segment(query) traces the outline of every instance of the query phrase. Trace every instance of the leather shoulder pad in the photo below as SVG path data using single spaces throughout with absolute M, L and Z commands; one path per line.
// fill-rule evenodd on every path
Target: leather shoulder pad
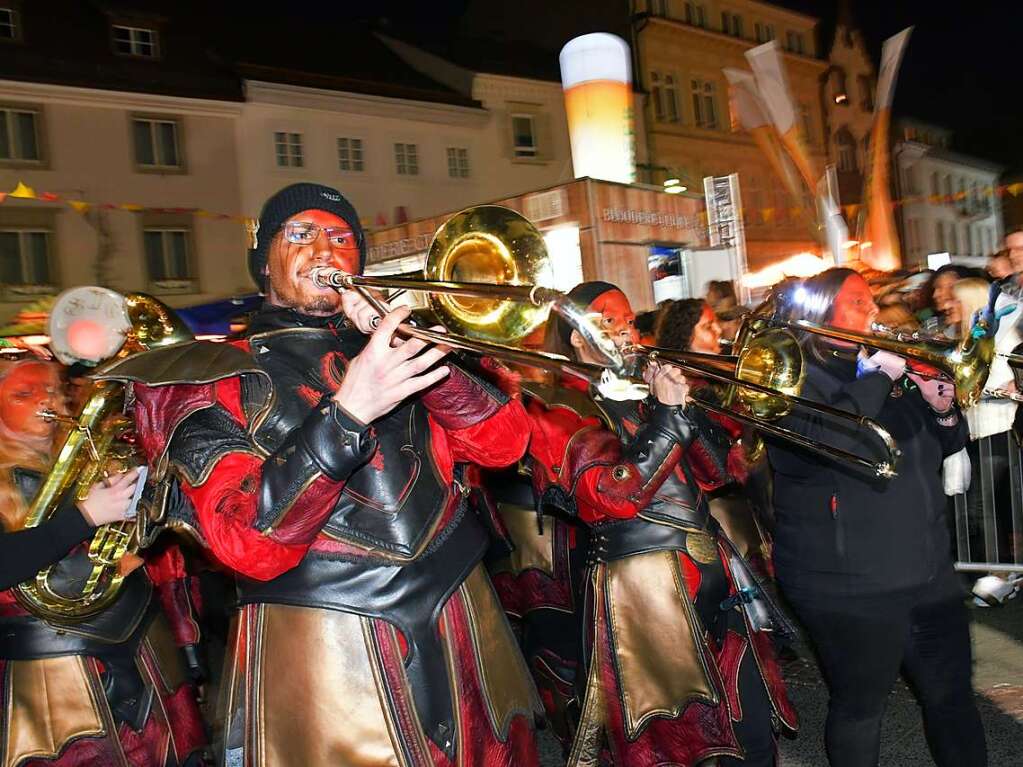
M 222 407 L 214 406 L 198 411 L 187 417 L 178 427 L 168 451 L 171 464 L 176 467 L 186 482 L 193 487 L 198 487 L 205 483 L 218 460 L 228 453 L 242 452 L 260 455 L 245 428 L 240 424 Z
M 599 406 L 587 393 L 571 388 L 524 382 L 522 388 L 524 396 L 535 399 L 548 408 L 560 407 L 568 409 L 581 418 L 596 417 L 605 422 L 609 421 L 608 415 Z
M 226 378 L 242 375 L 266 375 L 249 353 L 233 344 L 204 341 L 194 341 L 148 350 L 101 366 L 91 377 L 97 380 L 113 380 L 137 382 L 152 387 L 174 384 L 208 384 Z

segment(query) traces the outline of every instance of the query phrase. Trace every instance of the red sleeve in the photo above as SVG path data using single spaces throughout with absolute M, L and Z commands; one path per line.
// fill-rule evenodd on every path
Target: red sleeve
M 615 467 L 624 466 L 621 440 L 596 418 L 581 418 L 574 411 L 561 407 L 548 408 L 533 400 L 528 407 L 532 433 L 529 453 L 541 475 L 539 479 L 540 488 L 557 484 L 574 497 L 579 518 L 588 523 L 594 523 L 610 518 L 633 518 L 645 506 L 653 492 L 638 484 L 642 480 L 634 469 L 626 479 L 616 479 Z
M 200 639 L 200 631 L 198 621 L 201 608 L 196 580 L 187 572 L 185 559 L 179 547 L 173 544 L 161 549 L 146 551 L 145 563 L 146 571 L 154 585 L 159 602 L 169 623 L 177 645 L 181 647 L 198 643 Z
M 319 524 L 286 542 L 261 533 L 254 527 L 259 497 L 260 477 L 263 460 L 256 455 L 245 453 L 229 453 L 219 460 L 205 483 L 196 488 L 182 482 L 184 491 L 194 505 L 200 525 L 214 555 L 220 562 L 244 576 L 259 580 L 269 580 L 297 565 L 318 533 Z M 298 498 L 292 509 L 296 517 L 321 520 L 325 516 L 324 505 L 334 506 L 340 484 L 321 475 Z
M 445 429 L 451 456 L 455 462 L 468 462 L 487 468 L 500 468 L 508 466 L 519 460 L 525 452 L 529 439 L 529 424 L 524 408 L 519 400 L 510 400 L 492 415 L 479 422 L 460 429 Z

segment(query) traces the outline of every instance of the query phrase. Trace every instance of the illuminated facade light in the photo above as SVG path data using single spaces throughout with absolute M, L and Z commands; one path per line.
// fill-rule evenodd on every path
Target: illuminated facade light
M 589 177 L 623 183 L 633 183 L 635 179 L 634 135 L 630 53 L 628 44 L 617 36 L 605 33 L 593 33 L 574 38 L 567 43 L 561 51 L 559 57 L 575 178 Z

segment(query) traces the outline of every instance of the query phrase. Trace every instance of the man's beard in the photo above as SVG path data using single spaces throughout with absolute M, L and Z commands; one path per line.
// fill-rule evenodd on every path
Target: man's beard
M 301 313 L 309 315 L 324 315 L 335 314 L 341 311 L 337 301 L 328 296 L 317 296 L 295 308 Z

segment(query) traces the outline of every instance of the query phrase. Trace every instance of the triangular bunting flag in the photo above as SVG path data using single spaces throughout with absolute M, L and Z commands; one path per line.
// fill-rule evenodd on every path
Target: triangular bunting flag
M 36 195 L 35 191 L 20 181 L 13 191 L 9 193 L 10 197 L 25 199 L 35 199 Z

